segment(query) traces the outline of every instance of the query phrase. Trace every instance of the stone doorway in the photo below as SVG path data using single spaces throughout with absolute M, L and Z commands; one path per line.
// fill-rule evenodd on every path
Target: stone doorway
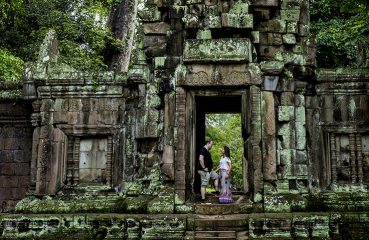
M 242 90 L 229 89 L 213 90 L 193 90 L 188 92 L 186 98 L 186 153 L 187 169 L 186 184 L 187 196 L 192 196 L 194 193 L 194 186 L 196 167 L 199 151 L 203 145 L 205 138 L 205 120 L 206 114 L 213 113 L 232 113 L 241 114 L 241 127 L 243 142 L 243 148 L 244 156 L 242 160 L 243 170 L 243 179 L 242 194 L 247 194 L 251 193 L 252 188 L 249 183 L 252 182 L 252 175 L 249 170 L 250 162 L 252 160 L 252 156 L 249 150 L 249 143 L 248 139 L 250 135 L 250 127 L 247 126 L 250 118 L 250 112 L 249 89 L 246 88 Z M 216 167 L 218 159 L 213 159 Z

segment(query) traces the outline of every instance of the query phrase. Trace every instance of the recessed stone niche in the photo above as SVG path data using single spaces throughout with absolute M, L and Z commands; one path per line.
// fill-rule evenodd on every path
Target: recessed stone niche
M 92 139 L 81 139 L 80 144 L 79 178 L 80 183 L 106 183 L 107 181 L 106 171 L 107 161 L 107 138 L 94 138 Z

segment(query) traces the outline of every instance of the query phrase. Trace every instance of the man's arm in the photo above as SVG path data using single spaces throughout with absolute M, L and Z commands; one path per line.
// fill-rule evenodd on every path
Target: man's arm
M 200 154 L 199 157 L 200 166 L 205 170 L 203 171 L 207 171 L 209 170 L 205 167 L 204 160 L 204 156 Z

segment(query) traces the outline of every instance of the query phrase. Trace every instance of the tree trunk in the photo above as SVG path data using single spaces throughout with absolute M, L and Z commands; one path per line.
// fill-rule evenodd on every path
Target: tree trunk
M 137 14 L 138 0 L 121 0 L 120 3 L 113 3 L 110 13 L 109 20 L 109 25 L 114 37 L 119 40 L 123 42 L 123 49 L 118 49 L 111 44 L 106 47 L 104 56 L 105 62 L 109 67 L 109 69 L 118 72 L 127 72 L 130 60 L 136 25 L 136 18 Z

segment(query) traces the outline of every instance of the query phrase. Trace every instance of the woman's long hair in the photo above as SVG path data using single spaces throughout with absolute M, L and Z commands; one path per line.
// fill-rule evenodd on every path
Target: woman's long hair
M 229 158 L 230 158 L 230 151 L 229 147 L 225 146 L 224 147 L 224 155 Z

